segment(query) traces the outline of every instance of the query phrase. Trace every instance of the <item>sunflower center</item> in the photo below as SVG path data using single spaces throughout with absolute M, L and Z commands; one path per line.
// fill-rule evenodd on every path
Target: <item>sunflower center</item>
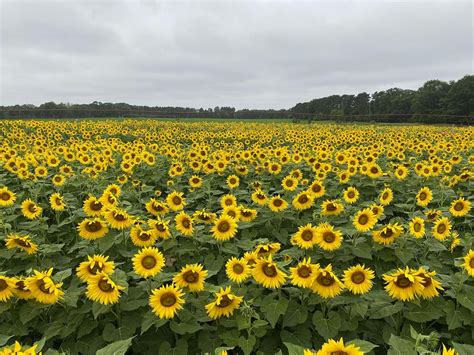
M 421 282 L 425 288 L 429 287 L 430 285 L 431 287 L 432 281 L 431 277 L 429 277 L 423 274 L 418 275 L 421 276 L 423 280 Z
M 173 204 L 176 205 L 180 205 L 182 201 L 180 197 L 178 196 L 174 196 L 172 199 Z
M 359 224 L 363 225 L 367 224 L 369 219 L 367 215 L 363 214 L 364 215 L 359 216 L 358 221 Z
M 177 301 L 177 300 L 176 296 L 172 293 L 168 292 L 169 293 L 164 293 L 160 298 L 160 302 L 162 306 L 169 307 L 173 306 Z
M 334 233 L 330 231 L 327 231 L 323 233 L 323 240 L 327 243 L 333 243 L 335 241 L 336 237 Z
M 6 201 L 10 200 L 10 194 L 6 192 L 2 192 L 1 197 L 2 200 Z
M 230 184 L 235 184 L 236 182 L 237 181 L 233 178 L 231 179 L 230 180 Z
M 184 228 L 188 229 L 190 226 L 190 221 L 187 219 L 182 219 L 184 220 L 180 223 L 182 224 Z
M 244 267 L 240 264 L 236 264 L 234 265 L 233 265 L 232 269 L 234 273 L 238 274 L 242 274 L 244 270 Z
M 291 180 L 287 180 L 285 183 L 287 187 L 292 187 L 293 185 L 293 181 Z
M 470 262 L 469 263 L 470 268 L 474 268 L 474 258 L 471 258 Z
M 337 210 L 337 206 L 333 203 L 331 203 L 326 206 L 326 210 L 332 212 Z
M 186 272 L 183 275 L 183 279 L 188 283 L 194 283 L 198 282 L 199 278 L 199 274 L 196 272 L 191 270 Z
M 400 288 L 407 288 L 411 286 L 412 284 L 412 283 L 408 278 L 403 275 L 399 275 L 401 276 L 398 276 L 396 281 L 395 284 Z
M 319 284 L 323 286 L 328 287 L 334 284 L 335 283 L 335 279 L 330 275 L 329 274 L 327 275 L 320 274 L 317 278 L 316 280 Z
M 386 192 L 384 192 L 382 196 L 383 201 L 384 200 L 388 198 L 388 193 Z
M 115 213 L 114 215 L 114 219 L 120 222 L 126 221 L 126 219 L 127 219 L 125 215 L 121 213 Z
M 22 291 L 27 291 L 27 288 L 24 282 L 24 281 L 19 280 L 21 281 L 17 281 L 15 285 L 17 289 L 21 290 Z M 1 285 L 0 286 L 0 290 L 2 290 Z M 2 281 L 1 279 L 0 281 Z
M 154 256 L 148 255 L 143 258 L 141 263 L 144 268 L 147 269 L 152 269 L 156 266 L 157 262 L 157 261 Z
M 27 248 L 31 246 L 31 245 L 28 241 L 21 239 L 15 239 L 15 243 L 21 247 L 23 247 Z
M 227 221 L 223 221 L 219 223 L 217 228 L 219 232 L 224 233 L 230 230 L 230 225 Z
M 158 211 L 156 212 L 160 212 L 164 210 L 163 206 L 161 204 L 155 203 L 153 204 L 152 205 L 153 210 Z
M 302 278 L 308 278 L 311 274 L 311 270 L 308 266 L 304 265 L 301 265 L 297 270 L 298 276 Z
M 95 275 L 99 272 L 101 272 L 103 268 L 97 263 L 92 264 L 94 265 L 90 265 L 88 266 L 88 270 L 91 274 Z
M 277 271 L 275 266 L 267 263 L 263 266 L 262 270 L 264 274 L 268 277 L 276 277 L 277 275 Z
M 387 228 L 381 232 L 380 235 L 383 238 L 389 238 L 393 236 L 393 234 L 394 234 L 392 229 L 391 228 Z
M 316 193 L 320 192 L 321 190 L 321 186 L 319 185 L 313 185 L 312 187 L 312 191 Z
M 337 351 L 333 351 L 329 354 L 332 355 L 348 355 L 348 353 L 344 351 L 339 350 Z
M 441 234 L 445 232 L 447 229 L 446 225 L 445 224 L 441 224 L 437 226 L 437 232 Z
M 304 194 L 300 196 L 299 195 L 298 202 L 302 204 L 309 202 L 308 201 L 308 197 Z
M 105 279 L 101 279 L 98 284 L 99 289 L 104 292 L 109 293 L 113 291 L 114 289 L 114 287 Z
M 102 228 L 102 224 L 98 221 L 94 221 L 92 222 L 88 222 L 85 227 L 88 232 L 97 232 L 101 230 Z
M 464 207 L 464 204 L 461 202 L 457 202 L 454 206 L 454 210 L 458 211 L 462 211 Z
M 40 291 L 46 294 L 50 294 L 51 293 L 49 289 L 49 288 L 46 287 L 46 283 L 42 280 L 38 280 L 36 284 Z
M 245 217 L 250 217 L 252 215 L 251 211 L 245 210 L 243 211 L 241 211 L 241 215 Z
M 29 204 L 28 207 L 28 211 L 32 213 L 35 213 L 37 208 L 36 207 L 34 204 Z
M 379 172 L 378 171 L 377 167 L 373 167 L 370 169 L 371 173 L 375 174 Z
M 419 198 L 422 202 L 424 200 L 428 197 L 427 196 L 426 192 L 422 192 L 421 194 L 420 192 Z
M 313 239 L 313 235 L 312 231 L 308 230 L 304 230 L 302 233 L 301 238 L 305 241 L 309 241 Z
M 361 271 L 355 271 L 351 276 L 351 281 L 356 284 L 360 284 L 364 282 L 365 280 L 365 276 L 363 272 Z
M 232 304 L 232 300 L 226 295 L 223 295 L 218 303 L 216 303 L 218 307 L 223 308 L 230 306 Z
M 273 201 L 273 205 L 277 207 L 283 206 L 282 205 L 283 203 L 281 199 L 276 199 Z
M 353 198 L 355 197 L 355 193 L 353 191 L 349 191 L 347 195 L 348 197 L 352 199 Z
M 6 281 L 2 279 L 0 279 L 0 292 L 8 288 L 8 285 Z
M 165 232 L 166 230 L 165 225 L 163 224 L 157 224 L 156 227 L 157 230 L 161 232 Z
M 416 232 L 420 232 L 421 230 L 421 224 L 418 222 L 416 222 L 413 227 L 415 231 Z

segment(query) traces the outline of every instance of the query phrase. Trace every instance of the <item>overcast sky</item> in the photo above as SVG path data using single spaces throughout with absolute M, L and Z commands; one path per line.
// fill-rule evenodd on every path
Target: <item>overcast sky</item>
M 191 1 L 83 1 L 0 0 L 1 43 L 0 105 L 31 103 L 39 104 L 47 101 L 81 103 L 96 101 L 167 106 L 189 106 L 196 107 L 233 106 L 237 108 L 288 108 L 297 103 L 332 94 L 371 92 L 392 87 L 416 88 L 429 79 L 455 80 L 473 72 L 473 6 L 471 1 L 315 1 Z

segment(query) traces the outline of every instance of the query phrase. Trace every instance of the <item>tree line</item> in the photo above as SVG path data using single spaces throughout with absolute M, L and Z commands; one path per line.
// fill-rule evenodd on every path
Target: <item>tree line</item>
M 467 75 L 458 80 L 448 82 L 437 80 L 429 80 L 417 90 L 394 88 L 383 91 L 378 91 L 371 94 L 364 92 L 354 95 L 333 95 L 297 104 L 289 109 L 273 110 L 275 109 L 261 110 L 244 109 L 238 110 L 228 106 L 209 108 L 174 107 L 156 106 L 140 106 L 123 103 L 104 103 L 96 101 L 89 104 L 75 104 L 47 102 L 38 106 L 28 104 L 11 106 L 0 106 L 0 118 L 75 118 L 100 117 L 165 117 L 184 118 L 264 119 L 277 119 L 290 118 L 296 121 L 309 120 L 364 121 L 397 122 L 452 123 L 472 124 L 474 113 L 474 75 Z

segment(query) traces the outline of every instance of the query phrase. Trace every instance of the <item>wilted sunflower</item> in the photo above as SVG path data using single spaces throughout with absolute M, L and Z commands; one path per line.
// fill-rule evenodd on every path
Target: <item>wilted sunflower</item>
M 14 286 L 13 293 L 14 291 L 15 296 L 20 299 L 26 300 L 34 298 L 30 290 L 27 288 L 26 283 L 26 279 L 24 276 L 21 276 L 13 278 Z
M 344 201 L 350 204 L 356 203 L 359 197 L 359 192 L 356 188 L 351 186 L 346 189 L 343 194 Z
M 296 286 L 306 288 L 310 288 L 316 273 L 319 268 L 319 264 L 311 264 L 311 258 L 305 258 L 295 267 L 290 267 L 290 275 L 291 283 Z
M 424 287 L 422 281 L 423 283 L 423 278 L 419 276 L 412 270 L 407 267 L 404 269 L 399 268 L 394 272 L 390 274 L 384 274 L 383 277 L 386 283 L 385 289 L 392 298 L 404 301 L 410 301 L 422 293 Z
M 49 201 L 50 201 L 51 208 L 55 211 L 62 211 L 64 210 L 66 206 L 63 196 L 62 197 L 60 193 L 53 193 L 50 197 Z
M 432 191 L 428 187 L 424 187 L 420 189 L 416 196 L 417 201 L 417 205 L 422 206 L 420 207 L 425 207 L 432 201 L 433 197 Z
M 35 203 L 35 202 L 30 199 L 27 199 L 22 202 L 21 206 L 22 214 L 27 218 L 31 220 L 33 220 L 37 218 L 41 215 L 42 211 L 42 208 Z
M 16 199 L 16 197 L 14 193 L 7 188 L 9 187 L 4 187 L 0 188 L 0 206 L 5 207 L 13 205 Z
M 328 342 L 324 343 L 321 349 L 317 353 L 316 355 L 334 355 L 338 354 L 343 355 L 362 355 L 365 353 L 358 347 L 353 344 L 349 345 L 345 345 L 341 337 L 340 340 L 336 342 L 335 340 L 329 338 Z
M 233 206 L 237 206 L 237 199 L 234 195 L 230 194 L 225 194 L 227 195 L 222 196 L 220 200 L 220 204 L 222 208 L 223 209 Z
M 175 226 L 176 228 L 182 235 L 187 236 L 192 236 L 194 232 L 193 223 L 192 217 L 183 211 L 180 212 L 180 213 L 176 215 L 175 220 Z
M 203 266 L 199 264 L 189 264 L 181 268 L 180 272 L 173 277 L 173 283 L 180 287 L 188 287 L 190 292 L 199 292 L 204 290 L 204 283 L 206 278 L 208 274 L 208 271 L 203 269 Z
M 62 283 L 55 284 L 52 278 L 53 268 L 50 268 L 47 272 L 41 272 L 34 269 L 34 276 L 28 277 L 25 281 L 26 286 L 31 292 L 36 301 L 45 304 L 53 304 L 57 302 L 63 298 L 64 293 L 61 289 Z
M 461 217 L 464 216 L 468 214 L 471 208 L 471 202 L 461 197 L 460 199 L 454 200 L 451 204 L 450 208 L 450 212 L 453 216 L 457 217 Z
M 232 257 L 227 261 L 226 266 L 226 274 L 229 279 L 235 283 L 239 284 L 246 280 L 251 274 L 251 270 L 245 259 L 237 259 L 236 257 Z
M 298 231 L 293 235 L 291 239 L 291 243 L 303 249 L 309 249 L 313 247 L 317 242 L 317 231 L 318 233 L 317 227 L 315 227 L 311 224 L 306 224 L 308 225 L 298 227 Z
M 256 282 L 262 285 L 266 288 L 270 288 L 272 289 L 281 287 L 285 283 L 286 274 L 278 268 L 276 264 L 273 261 L 271 256 L 267 259 L 263 258 L 257 259 L 256 263 L 252 271 L 252 275 Z
M 237 296 L 231 293 L 231 287 L 229 286 L 225 288 L 221 288 L 215 295 L 216 297 L 215 301 L 210 303 L 205 306 L 208 316 L 213 319 L 217 319 L 223 316 L 228 317 L 232 315 L 236 309 L 238 309 L 244 297 Z
M 85 239 L 90 240 L 95 240 L 103 237 L 107 234 L 109 230 L 107 225 L 104 221 L 99 218 L 88 218 L 81 221 L 77 227 L 80 236 Z
M 474 277 L 474 250 L 471 249 L 463 258 L 464 262 L 462 265 L 468 274 L 469 276 Z
M 353 224 L 357 230 L 361 232 L 365 232 L 370 230 L 374 227 L 377 222 L 377 220 L 374 214 L 370 208 L 366 208 L 356 213 L 356 214 L 353 219 Z
M 118 285 L 111 279 L 109 275 L 104 272 L 100 272 L 89 280 L 88 281 L 86 294 L 87 298 L 92 301 L 97 302 L 101 304 L 106 305 L 114 304 L 118 302 L 120 297 L 120 291 L 125 288 L 119 285 Z
M 286 201 L 279 196 L 281 195 L 275 195 L 277 196 L 273 196 L 268 202 L 268 207 L 274 212 L 280 212 L 284 210 L 288 207 L 288 205 L 287 201 Z
M 184 292 L 177 286 L 173 284 L 170 285 L 162 286 L 158 289 L 154 289 L 151 294 L 149 298 L 149 304 L 152 309 L 153 313 L 161 319 L 169 319 L 173 318 L 178 311 L 182 309 L 185 302 L 184 297 Z
M 152 198 L 145 205 L 146 210 L 150 213 L 155 216 L 165 215 L 169 210 L 165 203 L 157 201 L 156 199 Z
M 425 223 L 423 219 L 419 217 L 415 217 L 409 222 L 409 226 L 410 234 L 416 238 L 422 238 L 425 234 Z
M 97 198 L 93 196 L 88 196 L 90 197 L 86 199 L 83 204 L 83 209 L 87 216 L 94 217 L 101 216 L 104 211 L 103 208 L 104 207 L 102 203 Z
M 186 204 L 186 200 L 183 196 L 183 192 L 172 191 L 166 198 L 166 203 L 169 208 L 174 211 L 179 211 L 183 209 Z
M 333 226 L 327 223 L 322 223 L 317 226 L 316 239 L 317 243 L 323 250 L 330 251 L 340 248 L 343 240 L 341 231 L 335 230 Z
M 364 294 L 370 291 L 373 285 L 372 281 L 375 276 L 373 271 L 369 268 L 367 268 L 363 265 L 358 264 L 358 265 L 350 267 L 350 268 L 344 271 L 344 274 L 342 279 L 347 289 L 354 294 Z
M 167 239 L 171 236 L 171 232 L 169 226 L 169 221 L 158 218 L 157 220 L 150 220 L 149 219 L 148 224 L 155 232 L 156 230 L 156 236 L 163 239 Z M 152 233 L 151 238 L 153 238 L 153 234 Z M 150 232 L 151 231 L 146 231 L 146 233 Z M 143 236 L 144 239 L 147 236 Z M 147 245 L 141 245 L 144 246 L 149 246 Z M 133 227 L 132 230 L 133 232 Z
M 422 278 L 421 282 L 424 287 L 420 294 L 421 297 L 425 299 L 430 299 L 439 296 L 439 290 L 444 290 L 440 282 L 433 277 L 436 275 L 436 271 L 429 272 L 422 267 L 421 267 L 414 273 Z
M 127 229 L 133 225 L 133 219 L 128 213 L 128 212 L 122 209 L 117 208 L 113 208 L 104 213 L 104 216 L 109 225 L 113 228 L 119 230 Z
M 0 302 L 5 302 L 7 301 L 14 296 L 14 292 L 15 286 L 14 279 L 7 277 L 3 275 L 0 275 Z
M 374 241 L 380 244 L 387 245 L 391 244 L 402 234 L 403 230 L 403 228 L 397 223 L 393 223 L 395 224 L 389 224 L 382 228 L 382 229 L 375 231 L 372 232 L 372 236 Z
M 393 192 L 391 188 L 385 188 L 380 194 L 379 198 L 380 204 L 384 205 L 385 206 L 389 205 L 392 202 L 393 198 Z
M 313 205 L 314 201 L 314 196 L 311 194 L 305 191 L 304 191 L 297 194 L 292 201 L 292 204 L 295 209 L 300 211 L 308 209 Z
M 220 241 L 226 241 L 234 237 L 237 231 L 237 223 L 235 219 L 230 217 L 227 215 L 222 215 L 214 222 L 214 226 L 211 229 L 214 238 Z
M 29 236 L 22 236 L 15 234 L 10 234 L 5 240 L 6 245 L 7 249 L 11 249 L 18 248 L 25 251 L 26 253 L 30 255 L 35 254 L 38 250 L 38 245 L 31 241 Z
M 450 234 L 451 230 L 451 223 L 447 217 L 443 217 L 436 220 L 432 228 L 432 234 L 437 240 L 441 241 L 445 240 Z
M 163 255 L 157 248 L 149 247 L 145 247 L 135 254 L 132 259 L 134 271 L 140 276 L 145 278 L 152 277 L 161 272 L 165 264 L 165 259 Z
M 341 293 L 344 287 L 343 283 L 339 279 L 332 271 L 332 265 L 330 264 L 323 269 L 319 268 L 315 273 L 314 280 L 311 286 L 312 291 L 324 298 L 333 298 Z
M 109 257 L 102 255 L 94 255 L 92 256 L 87 256 L 88 260 L 80 263 L 76 269 L 76 273 L 79 278 L 84 282 L 88 282 L 99 273 L 104 272 L 102 273 L 110 274 L 114 272 L 115 266 L 114 261 L 108 261 Z

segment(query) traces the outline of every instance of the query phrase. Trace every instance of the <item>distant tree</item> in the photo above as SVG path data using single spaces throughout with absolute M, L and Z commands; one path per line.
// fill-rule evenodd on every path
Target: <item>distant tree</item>
M 474 115 L 474 75 L 467 75 L 452 84 L 447 94 L 442 101 L 442 103 L 445 109 L 444 110 L 447 114 L 464 115 Z
M 418 89 L 414 96 L 412 103 L 412 111 L 416 113 L 432 114 L 439 113 L 443 113 L 443 107 L 442 105 L 450 89 L 450 84 L 446 82 L 438 80 L 430 80 L 425 83 L 422 87 Z

